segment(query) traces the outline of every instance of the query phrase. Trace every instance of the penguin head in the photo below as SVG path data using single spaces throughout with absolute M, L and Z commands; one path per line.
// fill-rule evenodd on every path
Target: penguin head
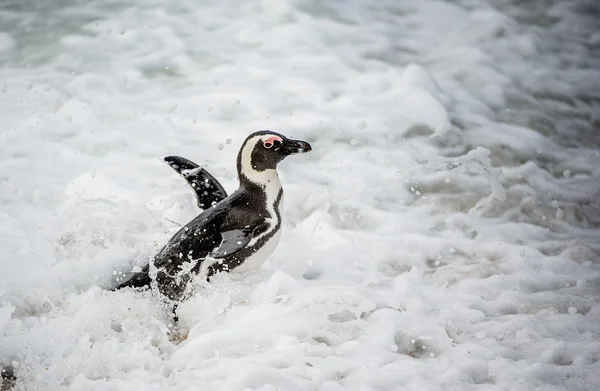
M 308 142 L 290 139 L 278 133 L 266 130 L 251 133 L 243 143 L 238 156 L 237 163 L 238 173 L 244 176 L 254 182 L 260 183 L 259 179 L 260 173 L 264 173 L 269 170 L 275 170 L 279 162 L 289 155 L 308 152 L 312 150 L 311 146 Z

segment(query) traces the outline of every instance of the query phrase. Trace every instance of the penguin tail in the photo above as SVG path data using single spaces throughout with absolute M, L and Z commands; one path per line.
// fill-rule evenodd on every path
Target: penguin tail
M 132 278 L 120 284 L 112 290 L 119 290 L 125 288 L 139 288 L 150 287 L 152 280 L 149 274 L 149 265 L 146 265 L 139 273 L 134 274 Z

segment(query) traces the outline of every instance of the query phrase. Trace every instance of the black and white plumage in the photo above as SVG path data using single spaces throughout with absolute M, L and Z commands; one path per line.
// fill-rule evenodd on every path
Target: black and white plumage
M 176 233 L 154 258 L 155 278 L 151 277 L 150 265 L 116 288 L 148 286 L 155 283 L 161 293 L 171 300 L 178 301 L 186 298 L 188 285 L 193 274 L 204 273 L 208 278 L 219 271 L 246 271 L 258 268 L 271 255 L 278 243 L 281 235 L 283 190 L 276 170 L 277 164 L 289 155 L 311 151 L 311 146 L 307 142 L 289 139 L 282 135 L 271 131 L 259 131 L 248 136 L 238 153 L 237 168 L 240 185 L 236 191 L 224 199 L 219 199 L 226 194 L 221 185 L 209 174 L 187 159 L 171 157 L 165 159 L 192 184 L 189 175 L 199 175 L 198 179 L 210 184 L 211 189 L 217 189 L 220 193 L 201 192 L 195 187 L 199 205 L 206 206 L 208 202 L 218 201 L 213 206 L 205 210 Z M 183 173 L 188 170 L 188 177 Z

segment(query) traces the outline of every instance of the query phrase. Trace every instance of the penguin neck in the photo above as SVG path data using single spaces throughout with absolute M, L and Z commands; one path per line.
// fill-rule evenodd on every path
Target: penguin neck
M 277 171 L 274 169 L 270 169 L 259 171 L 252 169 L 245 171 L 238 172 L 238 176 L 240 187 L 248 191 L 261 191 L 267 194 L 267 199 L 271 198 L 269 195 L 276 197 L 282 188 Z

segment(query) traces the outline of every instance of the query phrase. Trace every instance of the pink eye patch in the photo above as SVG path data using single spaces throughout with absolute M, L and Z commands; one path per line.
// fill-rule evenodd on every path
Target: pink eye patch
M 264 147 L 268 149 L 272 148 L 276 141 L 277 142 L 283 142 L 282 138 L 278 136 L 273 136 L 264 141 Z

